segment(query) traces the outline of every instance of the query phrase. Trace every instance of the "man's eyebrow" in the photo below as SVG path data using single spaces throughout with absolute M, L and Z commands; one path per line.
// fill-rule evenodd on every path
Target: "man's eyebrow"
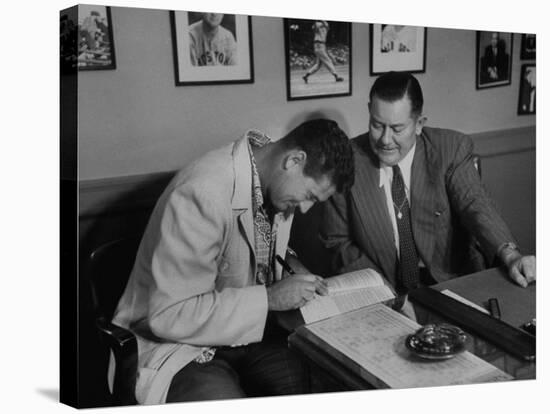
M 398 123 L 394 124 L 390 124 L 389 127 L 393 128 L 398 127 L 404 127 L 408 124 L 406 123 Z M 385 125 L 384 123 L 375 117 L 372 117 L 372 120 L 373 122 Z

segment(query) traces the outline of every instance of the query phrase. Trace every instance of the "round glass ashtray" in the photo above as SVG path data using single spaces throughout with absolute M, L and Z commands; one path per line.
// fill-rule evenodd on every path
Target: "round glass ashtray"
M 448 359 L 464 351 L 467 339 L 467 335 L 459 328 L 455 326 L 447 324 L 429 324 L 424 326 L 411 335 L 406 338 L 406 345 L 409 350 L 416 355 L 422 358 L 435 360 Z

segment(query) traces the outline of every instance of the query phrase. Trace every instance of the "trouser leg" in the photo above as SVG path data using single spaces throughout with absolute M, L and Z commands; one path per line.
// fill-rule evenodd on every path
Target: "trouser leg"
M 288 333 L 281 328 L 268 316 L 262 342 L 236 347 L 219 347 L 212 361 L 202 364 L 192 362 L 180 370 L 173 378 L 168 393 L 167 402 L 211 400 L 219 399 L 240 398 L 248 396 L 271 396 L 309 393 L 311 389 L 308 365 L 301 358 L 288 348 L 287 339 Z
M 322 53 L 318 54 L 321 61 L 334 76 L 336 72 L 336 71 L 331 58 L 329 56 L 325 49 Z
M 203 401 L 208 400 L 216 400 L 238 398 L 242 398 L 246 396 L 240 385 L 239 379 L 238 375 L 228 362 L 214 358 L 212 361 L 202 364 L 193 361 L 180 370 L 173 378 L 167 396 L 167 402 Z
M 247 355 L 246 360 L 241 369 L 241 379 L 243 388 L 249 396 L 267 396 L 301 394 L 309 393 L 311 389 L 309 379 L 309 371 L 307 365 L 295 354 L 284 345 L 269 343 L 265 344 L 261 343 L 250 347 Z
M 313 74 L 319 70 L 321 66 L 321 63 L 318 56 L 316 56 L 315 61 L 311 68 L 309 69 L 308 70 L 305 76 L 307 77 Z

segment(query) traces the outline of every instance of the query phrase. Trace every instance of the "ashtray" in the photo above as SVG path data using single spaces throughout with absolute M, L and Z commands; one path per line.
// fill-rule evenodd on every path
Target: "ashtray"
M 447 324 L 429 324 L 424 326 L 411 335 L 406 338 L 406 345 L 408 349 L 416 355 L 422 358 L 436 360 L 451 358 L 464 351 L 467 339 L 467 335 L 459 328 L 455 326 Z

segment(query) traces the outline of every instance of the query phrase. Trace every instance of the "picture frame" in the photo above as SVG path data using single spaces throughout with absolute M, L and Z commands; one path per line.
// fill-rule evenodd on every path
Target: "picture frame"
M 111 9 L 109 6 L 89 5 L 78 5 L 78 44 L 77 65 L 78 71 L 101 70 L 111 70 L 116 69 L 115 51 L 112 24 Z
M 511 84 L 512 63 L 513 53 L 513 33 L 498 32 L 478 31 L 476 33 L 476 89 L 483 89 L 504 86 Z
M 536 59 L 536 34 L 522 34 L 521 40 L 520 51 L 520 59 L 525 60 Z
M 393 25 L 383 24 L 370 24 L 370 76 L 381 74 L 390 71 L 404 71 L 412 73 L 424 73 L 426 69 L 427 28 L 418 26 Z
M 536 66 L 533 62 L 532 64 L 522 64 L 521 70 L 518 104 L 518 115 L 529 115 L 536 114 Z
M 344 22 L 304 19 L 284 19 L 286 81 L 287 101 L 347 96 L 351 96 L 352 92 L 352 41 L 351 37 L 352 23 Z
M 77 5 L 73 8 L 64 10 L 60 13 L 60 51 L 59 56 L 60 60 L 59 65 L 61 75 L 70 74 L 75 74 L 77 67 L 78 43 L 75 39 L 78 39 L 78 17 Z
M 179 11 L 170 11 L 176 86 L 253 83 L 254 81 L 253 46 L 251 16 L 232 14 L 210 13 Z M 205 50 L 200 41 L 198 41 L 209 26 L 218 27 L 218 42 L 215 50 Z M 203 21 L 203 15 L 207 16 Z

